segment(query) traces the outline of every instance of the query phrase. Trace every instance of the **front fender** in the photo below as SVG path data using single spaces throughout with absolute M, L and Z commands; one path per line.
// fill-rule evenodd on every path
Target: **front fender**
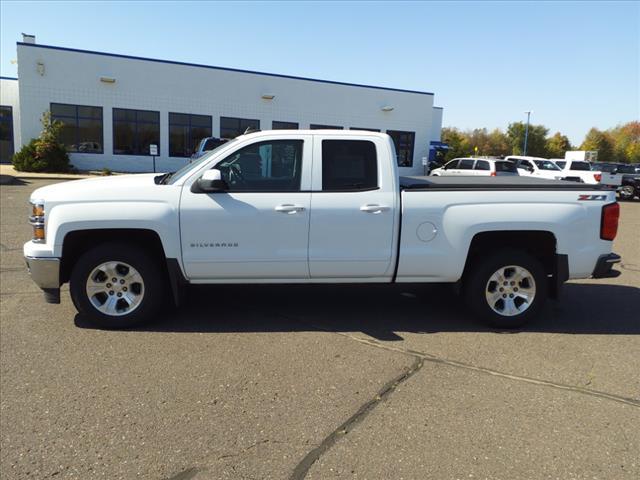
M 157 233 L 161 241 L 165 254 L 169 258 L 181 258 L 178 219 L 178 212 L 169 204 L 162 202 L 116 202 L 107 203 L 101 202 L 90 202 L 78 204 L 68 204 L 56 205 L 47 215 L 46 238 L 52 252 L 52 256 L 60 258 L 62 254 L 63 243 L 66 235 L 71 232 L 81 230 L 108 229 L 142 229 L 151 230 Z

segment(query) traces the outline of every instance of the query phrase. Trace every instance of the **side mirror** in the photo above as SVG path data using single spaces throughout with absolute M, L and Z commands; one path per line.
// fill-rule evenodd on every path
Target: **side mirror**
M 191 189 L 191 193 L 209 193 L 222 192 L 228 190 L 228 185 L 222 178 L 220 170 L 216 169 L 211 169 L 205 171 L 201 177 L 192 184 Z

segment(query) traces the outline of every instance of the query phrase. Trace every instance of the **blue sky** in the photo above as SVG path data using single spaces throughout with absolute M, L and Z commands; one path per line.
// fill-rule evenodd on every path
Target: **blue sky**
M 577 144 L 592 125 L 603 129 L 640 118 L 640 2 L 349 2 L 252 2 L 216 3 L 194 2 L 7 2 L 0 2 L 0 71 L 3 76 L 16 76 L 15 42 L 21 39 L 21 31 L 37 35 L 37 43 L 334 80 L 434 92 L 436 105 L 444 107 L 444 126 L 505 128 L 510 121 L 525 120 L 524 110 L 533 110 L 532 121 L 566 134 Z

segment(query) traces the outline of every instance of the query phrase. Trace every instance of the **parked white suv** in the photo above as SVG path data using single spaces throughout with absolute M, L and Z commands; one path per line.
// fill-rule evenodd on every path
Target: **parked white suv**
M 544 158 L 527 156 L 508 156 L 504 159 L 514 163 L 520 176 L 530 176 L 547 179 L 556 180 L 560 180 L 564 178 L 564 175 L 560 167 L 550 160 Z
M 442 167 L 432 170 L 430 175 L 435 176 L 449 176 L 453 175 L 468 176 L 514 176 L 519 175 L 514 163 L 501 160 L 491 159 L 463 158 L 458 158 L 450 161 Z

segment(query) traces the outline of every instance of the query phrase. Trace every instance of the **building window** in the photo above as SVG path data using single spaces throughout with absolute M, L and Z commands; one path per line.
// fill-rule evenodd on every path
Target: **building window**
M 253 119 L 245 119 L 229 117 L 220 117 L 220 137 L 223 138 L 231 139 L 243 134 L 244 134 L 248 127 L 253 130 L 259 130 L 261 121 Z
M 0 106 L 0 162 L 5 163 L 9 162 L 14 153 L 13 126 L 12 106 Z
M 193 154 L 200 141 L 207 137 L 211 137 L 212 133 L 212 116 L 175 113 L 169 113 L 169 156 L 176 157 L 188 157 Z
M 341 126 L 324 125 L 318 124 L 311 124 L 310 127 L 311 130 L 324 129 L 334 129 L 341 130 L 344 128 Z
M 294 122 L 273 121 L 272 124 L 272 130 L 291 129 L 299 129 L 299 124 Z
M 158 146 L 158 154 L 160 154 L 160 114 L 156 111 L 136 110 L 113 108 L 113 153 L 120 155 L 150 155 L 149 147 L 152 143 Z
M 413 161 L 415 137 L 415 132 L 387 130 L 387 134 L 389 134 L 394 142 L 397 158 L 398 167 L 409 167 L 413 166 Z
M 376 148 L 374 142 L 357 140 L 322 140 L 322 191 L 357 191 L 374 189 L 378 187 Z
M 369 128 L 357 127 L 350 127 L 350 130 L 358 130 L 376 132 L 380 132 L 380 129 Z
M 50 103 L 51 119 L 62 122 L 63 126 L 60 133 L 59 140 L 66 148 L 69 152 L 90 153 L 103 153 L 103 112 L 102 107 Z

